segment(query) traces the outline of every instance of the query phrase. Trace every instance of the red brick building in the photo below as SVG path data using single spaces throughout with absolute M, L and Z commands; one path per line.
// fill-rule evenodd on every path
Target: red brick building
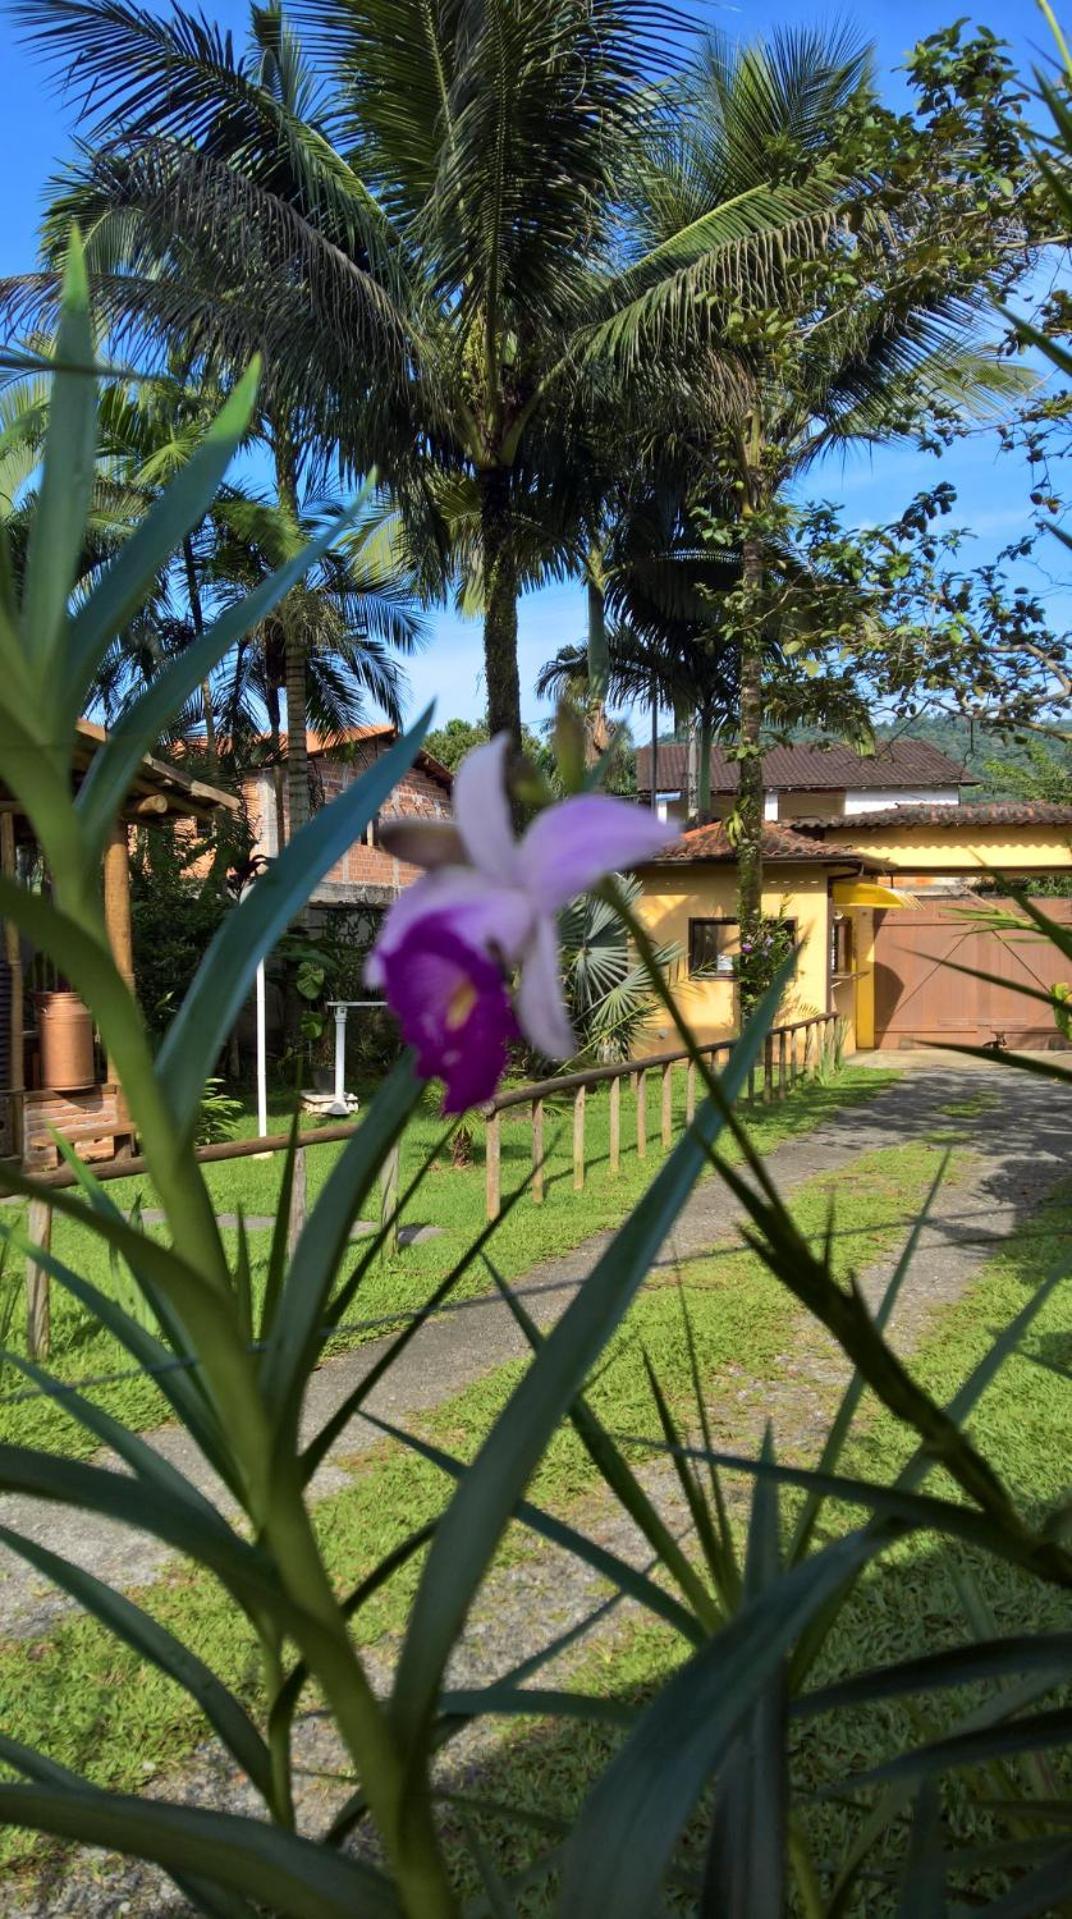
M 383 907 L 417 877 L 420 870 L 388 854 L 379 841 L 380 820 L 401 815 L 442 820 L 451 814 L 452 777 L 449 770 L 422 750 L 368 829 L 364 839 L 356 840 L 313 892 L 312 904 L 319 907 Z M 318 807 L 334 800 L 395 743 L 399 733 L 392 725 L 357 726 L 329 743 L 314 733 L 307 734 L 313 803 Z M 243 794 L 254 839 L 253 852 L 271 857 L 279 850 L 279 817 L 287 818 L 286 783 L 283 768 L 267 768 L 243 778 Z

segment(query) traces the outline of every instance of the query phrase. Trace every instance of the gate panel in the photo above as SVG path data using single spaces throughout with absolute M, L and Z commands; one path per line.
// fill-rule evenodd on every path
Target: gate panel
M 928 1041 L 986 1045 L 1002 1034 L 1012 1049 L 1067 1048 L 1045 1007 L 1016 991 L 1017 983 L 1045 990 L 1072 977 L 1072 962 L 1040 933 L 999 932 L 974 926 L 965 917 L 966 901 L 955 906 L 925 904 L 917 908 L 875 913 L 875 1015 L 877 1047 L 894 1048 Z M 1072 925 L 1072 899 L 1040 900 L 1040 909 L 1062 925 Z M 1003 984 L 995 985 L 965 977 L 943 962 L 950 961 L 997 975 Z M 987 899 L 979 905 L 1017 910 L 1016 901 Z

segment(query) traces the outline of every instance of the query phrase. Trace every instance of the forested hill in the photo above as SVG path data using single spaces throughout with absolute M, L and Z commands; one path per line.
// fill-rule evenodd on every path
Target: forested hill
M 1072 804 L 1072 750 L 1042 737 L 1006 738 L 948 716 L 926 716 L 898 726 L 881 726 L 876 729 L 876 738 L 911 737 L 928 741 L 962 764 L 980 784 L 965 787 L 962 796 L 966 800 L 1039 799 Z M 812 729 L 793 729 L 790 737 L 800 739 L 821 737 Z M 667 730 L 661 736 L 661 745 L 683 736 Z
M 962 763 L 980 784 L 965 789 L 963 797 L 977 800 L 990 799 L 1038 798 L 1064 802 L 1072 798 L 1072 752 L 1058 743 L 1037 736 L 1020 739 L 1003 738 L 970 723 L 947 716 L 920 717 L 907 725 L 878 727 L 877 739 L 908 736 L 928 741 Z

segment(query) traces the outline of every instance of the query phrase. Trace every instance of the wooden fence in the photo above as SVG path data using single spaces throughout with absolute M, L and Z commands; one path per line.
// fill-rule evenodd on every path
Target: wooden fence
M 686 1069 L 685 1124 L 692 1122 L 696 1103 L 696 1067 L 685 1052 L 675 1052 L 594 1068 L 505 1091 L 481 1111 L 486 1123 L 486 1208 L 489 1221 L 498 1217 L 501 1207 L 501 1114 L 517 1107 L 529 1107 L 532 1151 L 531 1198 L 538 1204 L 545 1198 L 544 1133 L 546 1101 L 573 1095 L 573 1187 L 583 1191 L 586 1174 L 586 1089 L 609 1083 L 609 1173 L 620 1174 L 622 1153 L 622 1084 L 629 1080 L 633 1114 L 632 1131 L 638 1160 L 647 1156 L 647 1076 L 657 1071 L 661 1076 L 661 1149 L 668 1152 L 673 1142 L 674 1068 Z M 760 1062 L 752 1069 L 746 1096 L 751 1103 L 781 1100 L 833 1052 L 838 1016 L 826 1013 L 771 1030 Z M 292 1251 L 306 1219 L 306 1150 L 347 1140 L 358 1128 L 358 1120 L 321 1127 L 298 1135 L 287 1244 Z M 47 1268 L 29 1252 L 26 1263 L 27 1350 L 32 1360 L 47 1358 L 50 1348 L 50 1278 Z M 76 1186 L 78 1177 L 67 1165 L 37 1177 L 38 1192 L 29 1204 L 28 1237 L 36 1247 L 50 1251 L 53 1213 L 47 1190 Z M 387 1250 L 398 1250 L 401 1143 L 396 1141 L 381 1167 L 379 1225 Z M 210 1144 L 196 1149 L 196 1160 L 208 1164 L 277 1154 L 289 1149 L 290 1133 Z M 92 1169 L 96 1181 L 109 1181 L 150 1172 L 141 1155 L 123 1154 Z M 732 1038 L 700 1048 L 715 1066 L 732 1051 Z
M 688 1052 L 675 1051 L 593 1068 L 504 1091 L 481 1110 L 486 1123 L 486 1213 L 489 1221 L 498 1217 L 501 1209 L 501 1116 L 507 1111 L 528 1107 L 531 1130 L 532 1173 L 529 1193 L 536 1204 L 545 1198 L 545 1103 L 573 1095 L 573 1190 L 582 1191 L 586 1180 L 586 1120 L 588 1088 L 608 1084 L 608 1172 L 613 1177 L 620 1175 L 622 1152 L 622 1086 L 629 1081 L 628 1105 L 632 1116 L 631 1131 L 638 1161 L 647 1158 L 648 1076 L 658 1072 L 660 1088 L 659 1122 L 662 1152 L 669 1152 L 674 1140 L 674 1069 L 685 1069 L 685 1126 L 690 1124 L 695 1114 L 697 1069 Z M 785 1098 L 801 1080 L 815 1073 L 835 1048 L 838 1016 L 828 1012 L 774 1028 L 765 1041 L 762 1059 L 751 1070 L 746 1096 L 749 1103 L 771 1103 Z M 700 1047 L 715 1069 L 733 1051 L 733 1038 Z

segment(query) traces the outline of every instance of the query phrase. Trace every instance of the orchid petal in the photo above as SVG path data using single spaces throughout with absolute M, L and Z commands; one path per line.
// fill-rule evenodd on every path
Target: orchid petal
M 508 1061 L 509 1044 L 518 1031 L 505 976 L 496 961 L 458 937 L 451 915 L 431 914 L 413 925 L 391 957 L 387 980 L 387 999 L 400 1024 L 404 1040 L 416 1051 L 418 1072 L 425 1078 L 441 1077 L 445 1084 L 443 1113 L 459 1113 L 492 1097 Z
M 518 857 L 506 786 L 506 755 L 510 746 L 509 734 L 501 733 L 488 743 L 471 751 L 459 766 L 454 782 L 454 817 L 469 858 L 475 867 L 502 886 L 514 887 L 518 882 Z
M 576 1042 L 568 1017 L 562 990 L 556 929 L 553 919 L 541 917 L 536 924 L 532 938 L 524 954 L 516 998 L 516 1009 L 519 1024 L 525 1036 L 536 1049 L 549 1059 L 561 1060 L 569 1058 L 576 1052 Z
M 429 870 L 449 865 L 465 865 L 466 849 L 458 831 L 452 822 L 444 820 L 422 820 L 409 816 L 381 819 L 379 830 L 380 844 L 387 853 L 402 860 Z
M 381 933 L 365 964 L 365 981 L 372 988 L 382 987 L 385 979 L 384 961 L 388 961 L 410 928 L 429 915 L 448 916 L 460 938 L 486 949 L 497 948 L 509 965 L 515 961 L 532 928 L 532 910 L 523 893 L 504 888 L 467 866 L 447 866 L 426 875 L 405 890 L 388 910 Z
M 542 812 L 528 829 L 517 851 L 521 882 L 537 911 L 554 914 L 609 873 L 628 869 L 660 852 L 673 837 L 666 824 L 638 805 L 600 794 L 585 794 L 568 799 Z

